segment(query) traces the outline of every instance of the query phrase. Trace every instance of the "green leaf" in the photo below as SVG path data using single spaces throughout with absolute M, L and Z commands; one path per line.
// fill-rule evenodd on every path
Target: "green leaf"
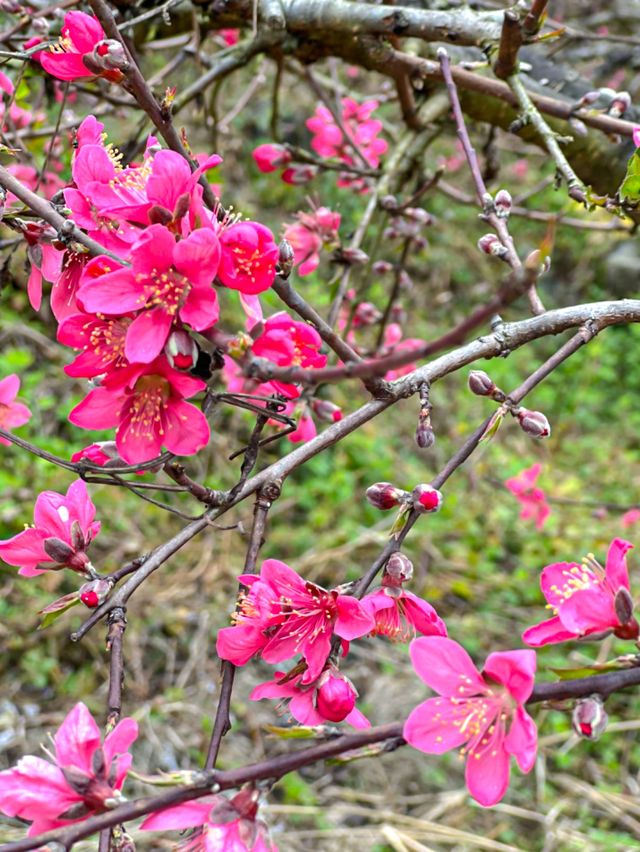
M 609 671 L 614 671 L 629 668 L 629 661 L 622 658 L 607 662 L 602 664 L 594 663 L 589 666 L 564 668 L 548 667 L 553 672 L 562 680 L 587 677 Z
M 53 623 L 65 612 L 80 602 L 79 591 L 75 591 L 56 600 L 41 610 L 39 614 L 43 616 L 37 629 L 40 630 L 44 629 Z
M 492 417 L 488 425 L 480 439 L 479 443 L 491 440 L 495 435 L 500 427 L 504 419 L 504 413 L 499 409 Z

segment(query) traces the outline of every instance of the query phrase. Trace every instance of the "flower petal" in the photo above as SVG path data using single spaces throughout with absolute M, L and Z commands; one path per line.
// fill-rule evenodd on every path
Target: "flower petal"
M 499 683 L 504 685 L 518 703 L 524 703 L 529 697 L 533 688 L 536 669 L 536 653 L 531 650 L 516 650 L 504 652 L 495 652 L 489 655 L 483 669 L 483 675 L 487 675 Z
M 558 616 L 556 616 L 531 627 L 524 631 L 522 635 L 522 639 L 525 643 L 534 647 L 540 647 L 544 645 L 567 641 L 571 641 L 578 638 L 576 634 L 566 629 Z
M 419 677 L 429 686 L 441 695 L 450 697 L 482 693 L 487 692 L 487 687 L 469 655 L 459 644 L 448 638 L 436 636 L 415 638 L 410 645 L 410 654 L 414 668 Z
M 626 553 L 634 547 L 630 542 L 615 537 L 610 544 L 606 560 L 606 578 L 613 590 L 623 587 L 629 590 L 629 586 L 628 569 L 626 563 Z
M 515 711 L 509 732 L 505 738 L 504 745 L 508 753 L 514 756 L 521 771 L 526 774 L 533 768 L 537 751 L 537 729 L 534 721 L 521 705 Z
M 411 746 L 424 752 L 432 754 L 441 754 L 461 745 L 469 739 L 470 734 L 468 729 L 462 731 L 460 721 L 464 716 L 464 706 L 460 704 L 455 705 L 447 698 L 431 698 L 416 707 L 409 715 L 404 725 L 403 736 Z

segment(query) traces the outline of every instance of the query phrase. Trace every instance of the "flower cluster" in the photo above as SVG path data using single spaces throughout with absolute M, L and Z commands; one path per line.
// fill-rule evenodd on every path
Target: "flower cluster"
M 142 462 L 158 457 L 163 447 L 179 455 L 193 454 L 209 442 L 209 425 L 199 408 L 186 401 L 205 389 L 205 382 L 188 374 L 198 358 L 198 348 L 190 332 L 208 332 L 219 320 L 219 305 L 215 283 L 236 291 L 249 302 L 272 285 L 279 251 L 270 231 L 260 223 L 219 218 L 204 206 L 201 176 L 222 161 L 217 155 L 203 158 L 193 173 L 184 158 L 172 151 L 160 149 L 154 137 L 149 138 L 141 164 L 125 166 L 104 138 L 102 125 L 91 115 L 78 128 L 72 167 L 73 185 L 64 190 L 64 199 L 76 224 L 106 249 L 104 254 L 92 258 L 67 250 L 53 230 L 45 226 L 31 234 L 29 295 L 34 309 L 40 307 L 42 278 L 53 282 L 50 306 L 59 324 L 58 341 L 81 352 L 65 370 L 71 376 L 90 378 L 97 385 L 69 415 L 71 422 L 84 429 L 116 428 L 115 442 L 120 458 L 129 463 Z
M 298 273 L 302 276 L 308 275 L 316 269 L 320 260 L 319 252 L 325 245 L 334 246 L 338 244 L 338 229 L 340 225 L 340 214 L 336 213 L 325 207 L 318 207 L 313 209 L 311 213 L 299 212 L 297 216 L 297 222 L 287 225 L 284 231 L 284 237 L 292 247 L 294 254 L 294 262 L 298 267 Z

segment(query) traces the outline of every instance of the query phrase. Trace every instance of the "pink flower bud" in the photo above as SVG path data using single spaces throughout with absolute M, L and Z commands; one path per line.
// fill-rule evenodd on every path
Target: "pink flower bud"
M 339 249 L 336 253 L 341 261 L 353 265 L 368 263 L 369 257 L 363 250 L 358 248 L 347 247 Z
M 437 512 L 441 508 L 443 497 L 440 491 L 427 484 L 419 484 L 414 488 L 412 493 L 413 503 L 413 508 L 420 513 L 426 513 Z
M 332 722 L 341 722 L 354 709 L 357 693 L 349 680 L 336 669 L 332 667 L 323 672 L 318 681 L 316 700 L 317 709 L 321 716 Z
M 496 194 L 494 202 L 497 216 L 501 218 L 507 218 L 510 214 L 513 203 L 511 194 L 506 190 L 501 190 Z
M 414 569 L 412 562 L 403 554 L 398 552 L 391 555 L 385 566 L 385 573 L 382 579 L 382 586 L 399 586 L 412 578 Z
M 415 440 L 418 447 L 422 449 L 429 449 L 434 445 L 436 440 L 434 431 L 430 423 L 426 420 L 422 418 L 419 418 L 415 434 Z
M 574 707 L 572 715 L 572 724 L 575 732 L 581 737 L 590 740 L 597 740 L 606 729 L 608 721 L 608 717 L 603 705 L 603 700 L 599 695 L 595 694 L 583 699 L 578 700 Z
M 600 90 L 591 90 L 585 94 L 581 97 L 577 104 L 578 107 L 590 105 L 594 103 L 599 99 L 601 94 Z
M 253 157 L 259 170 L 264 173 L 268 173 L 273 172 L 291 162 L 293 156 L 283 145 L 267 143 L 259 146 L 253 150 Z
M 470 372 L 468 379 L 468 385 L 470 390 L 475 394 L 481 396 L 491 396 L 496 388 L 495 384 L 485 371 L 474 370 Z
M 503 246 L 498 237 L 494 234 L 485 234 L 477 243 L 478 248 L 487 255 L 502 258 L 506 257 L 507 251 L 506 246 Z
M 117 71 L 122 73 L 128 70 L 129 64 L 128 59 L 123 44 L 119 41 L 112 39 L 104 39 L 96 44 L 91 53 L 83 55 L 82 60 L 86 67 L 99 76 L 109 72 Z
M 384 209 L 389 211 L 393 211 L 397 209 L 399 205 L 397 198 L 391 194 L 387 194 L 380 199 L 380 206 Z
M 407 492 L 397 488 L 390 483 L 386 482 L 378 482 L 368 488 L 365 495 L 368 502 L 376 508 L 383 510 L 388 510 L 397 506 L 406 501 L 407 497 Z
M 97 579 L 89 582 L 80 587 L 79 594 L 80 600 L 89 608 L 95 608 L 103 603 L 107 598 L 113 585 L 107 580 L 103 579 Z
M 382 317 L 382 313 L 375 305 L 370 302 L 360 302 L 357 307 L 354 316 L 354 327 L 365 326 L 369 326 L 378 322 Z
M 389 261 L 383 260 L 377 260 L 372 266 L 372 271 L 376 274 L 382 275 L 383 274 L 387 274 L 393 270 L 393 265 Z M 640 135 L 640 128 L 637 129 Z
M 292 272 L 295 261 L 295 254 L 292 244 L 286 239 L 282 239 L 278 246 L 278 256 L 277 271 L 287 279 Z
M 284 170 L 281 175 L 281 179 L 286 183 L 293 185 L 302 185 L 308 183 L 316 177 L 318 171 L 317 167 L 309 164 L 303 164 L 290 167 Z
M 631 97 L 628 92 L 623 91 L 621 92 L 617 92 L 614 98 L 609 105 L 608 110 L 609 115 L 615 118 L 621 117 L 631 105 Z
M 517 415 L 521 427 L 525 433 L 532 437 L 539 438 L 549 437 L 551 433 L 551 428 L 548 420 L 544 414 L 540 412 L 529 410 L 525 408 L 520 408 Z
M 636 148 L 640 148 L 640 126 L 638 126 L 634 128 L 633 133 L 633 137 L 632 135 L 634 146 L 635 144 Z
M 197 344 L 185 330 L 180 329 L 172 332 L 165 345 L 164 351 L 171 366 L 176 369 L 186 371 L 192 369 L 195 365 L 198 359 L 199 350 Z
M 312 408 L 314 413 L 321 419 L 327 422 L 335 423 L 340 421 L 343 417 L 342 410 L 338 406 L 327 400 L 315 398 L 312 402 Z

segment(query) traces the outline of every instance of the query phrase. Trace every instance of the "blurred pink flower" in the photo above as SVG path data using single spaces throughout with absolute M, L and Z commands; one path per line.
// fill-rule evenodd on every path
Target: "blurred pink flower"
M 546 566 L 541 573 L 540 583 L 543 594 L 554 613 L 553 617 L 527 629 L 523 634 L 523 641 L 535 647 L 572 640 L 592 634 L 612 630 L 619 638 L 636 639 L 639 634 L 638 624 L 633 615 L 633 603 L 630 593 L 626 554 L 633 546 L 630 542 L 616 538 L 610 544 L 604 570 L 591 553 L 581 564 L 562 562 Z
M 391 323 L 386 326 L 383 341 L 383 346 L 379 352 L 378 357 L 383 358 L 395 353 L 406 351 L 416 350 L 425 344 L 425 340 L 409 338 L 402 340 L 403 333 L 402 328 L 398 323 Z M 413 362 L 388 371 L 384 377 L 386 381 L 393 381 L 413 371 L 417 367 L 416 363 Z
M 121 798 L 120 791 L 133 759 L 127 751 L 138 736 L 138 724 L 131 718 L 123 718 L 101 743 L 100 731 L 90 712 L 83 703 L 78 703 L 69 713 L 52 739 L 56 755 L 51 755 L 53 763 L 36 756 L 24 756 L 16 766 L 0 773 L 0 809 L 9 816 L 32 822 L 28 832 L 29 837 L 77 822 L 93 814 L 100 813 L 118 804 Z
M 240 30 L 236 28 L 225 28 L 220 30 L 218 34 L 222 37 L 226 45 L 230 47 L 235 45 L 239 42 Z
M 527 649 L 489 654 L 481 674 L 476 668 L 468 654 L 458 643 L 443 637 L 423 637 L 413 640 L 410 646 L 411 660 L 418 676 L 442 697 L 428 699 L 411 712 L 404 726 L 403 736 L 412 747 L 431 754 L 440 754 L 460 746 L 462 755 L 467 757 L 465 778 L 469 792 L 483 806 L 492 806 L 502 799 L 508 786 L 510 774 L 510 755 L 514 756 L 520 769 L 526 773 L 533 767 L 537 749 L 536 725 L 523 707 L 533 689 L 536 666 L 536 653 Z
M 313 116 L 306 121 L 306 125 L 313 135 L 311 142 L 312 149 L 322 157 L 335 157 L 350 165 L 355 163 L 352 145 L 354 142 L 370 167 L 375 168 L 379 165 L 380 157 L 388 150 L 388 143 L 378 135 L 382 129 L 382 124 L 379 120 L 371 118 L 371 114 L 378 108 L 379 102 L 372 99 L 359 104 L 353 98 L 342 98 L 342 122 L 347 134 L 346 139 L 328 108 L 322 105 L 318 106 Z
M 53 491 L 42 492 L 37 498 L 34 509 L 34 527 L 29 527 L 12 538 L 0 542 L 0 558 L 12 566 L 20 566 L 19 574 L 26 576 L 36 576 L 48 569 L 56 571 L 66 566 L 81 573 L 91 573 L 92 567 L 85 550 L 100 531 L 100 523 L 94 521 L 96 509 L 89 496 L 84 481 L 78 480 L 70 485 L 65 496 Z
M 6 431 L 10 431 L 14 428 L 21 426 L 28 422 L 32 415 L 30 409 L 25 405 L 15 401 L 20 389 L 20 378 L 15 374 L 10 374 L 0 381 L 0 428 Z M 0 437 L 0 444 L 10 446 L 11 442 L 4 438 Z
M 105 39 L 105 33 L 99 22 L 94 16 L 73 10 L 65 15 L 59 42 L 47 51 L 38 52 L 37 56 L 43 68 L 50 74 L 58 79 L 71 81 L 88 77 L 93 77 L 97 74 L 85 65 L 83 58 L 92 53 L 97 44 Z
M 298 273 L 302 276 L 308 275 L 315 270 L 319 263 L 320 257 L 319 253 L 324 244 L 336 244 L 338 237 L 338 230 L 340 223 L 340 214 L 336 213 L 325 207 L 315 208 L 311 213 L 297 212 L 297 222 L 286 226 L 283 236 L 292 246 L 294 253 L 294 262 L 298 267 Z
M 620 520 L 623 527 L 627 527 L 631 526 L 640 520 L 640 508 L 632 508 L 623 515 Z
M 287 165 L 292 160 L 292 156 L 286 147 L 282 145 L 274 143 L 266 143 L 256 147 L 251 153 L 258 168 L 263 173 L 271 173 Z
M 638 148 L 640 147 L 640 126 L 636 126 L 633 131 L 633 142 L 637 149 Z
M 537 463 L 521 471 L 517 476 L 507 479 L 504 483 L 505 487 L 518 499 L 522 507 L 519 518 L 523 520 L 535 519 L 536 530 L 542 529 L 551 512 L 551 508 L 547 502 L 545 493 L 542 489 L 534 487 L 542 468 L 541 463 Z

